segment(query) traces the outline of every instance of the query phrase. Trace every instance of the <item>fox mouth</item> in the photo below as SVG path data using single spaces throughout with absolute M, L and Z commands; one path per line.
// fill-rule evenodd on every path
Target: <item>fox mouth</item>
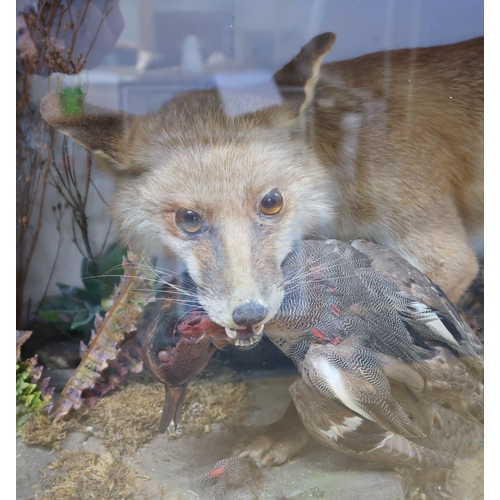
M 264 324 L 259 326 L 249 326 L 243 329 L 231 329 L 225 326 L 225 332 L 228 338 L 230 338 L 235 346 L 245 349 L 250 348 L 257 344 L 262 337 L 264 328 Z

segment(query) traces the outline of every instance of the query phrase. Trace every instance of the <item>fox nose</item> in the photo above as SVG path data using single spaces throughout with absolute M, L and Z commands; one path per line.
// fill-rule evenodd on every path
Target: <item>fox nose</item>
M 262 321 L 266 317 L 268 313 L 268 309 L 263 305 L 257 302 L 248 302 L 234 309 L 232 316 L 235 323 L 240 326 L 246 327 L 254 325 Z

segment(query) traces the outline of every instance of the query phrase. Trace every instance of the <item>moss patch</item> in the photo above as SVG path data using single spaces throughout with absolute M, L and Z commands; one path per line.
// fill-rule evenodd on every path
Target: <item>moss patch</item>
M 157 432 L 164 401 L 164 387 L 161 383 L 147 384 L 133 383 L 101 400 L 90 411 L 85 421 L 85 426 L 92 428 L 91 432 L 97 436 L 108 449 L 115 453 L 132 454 L 142 445 L 150 441 Z M 176 431 L 171 424 L 167 431 L 169 439 L 176 439 L 187 434 L 196 436 L 209 431 L 212 424 L 219 424 L 227 428 L 241 425 L 250 407 L 247 384 L 243 382 L 216 382 L 204 380 L 199 380 L 189 385 L 183 407 L 182 416 Z
M 28 444 L 32 444 L 46 446 L 52 446 L 55 450 L 59 449 L 61 443 L 66 437 L 68 431 L 74 428 L 74 424 L 60 420 L 54 421 L 43 415 L 39 415 L 33 414 L 22 429 L 21 434 L 23 441 Z
M 79 452 L 64 452 L 48 467 L 55 472 L 44 479 L 40 486 L 34 487 L 37 500 L 73 500 L 77 498 L 81 500 L 99 499 L 116 500 L 135 499 L 138 493 L 134 485 L 135 477 L 131 470 L 126 467 L 120 460 L 108 453 L 99 457 L 93 453 Z
M 127 385 L 103 398 L 83 417 L 74 413 L 69 420 L 50 420 L 44 415 L 33 415 L 23 429 L 22 437 L 25 443 L 53 447 L 58 450 L 61 443 L 72 430 L 79 430 L 92 433 L 100 439 L 103 445 L 115 455 L 132 454 L 141 446 L 147 443 L 156 435 L 164 402 L 164 385 L 155 381 L 151 383 L 146 371 L 142 377 L 130 377 Z M 177 439 L 183 436 L 197 436 L 211 430 L 211 425 L 218 424 L 227 429 L 242 425 L 248 412 L 252 407 L 249 397 L 248 384 L 240 380 L 235 372 L 223 366 L 212 364 L 211 370 L 191 383 L 188 387 L 178 428 L 174 431 L 173 424 L 167 429 L 168 439 Z
M 204 432 L 209 432 L 211 424 L 219 424 L 226 428 L 232 428 L 242 425 L 248 412 L 251 408 L 251 402 L 249 401 L 248 386 L 246 382 L 227 382 L 223 383 L 201 380 L 189 386 L 183 407 L 183 413 L 176 431 L 171 424 L 167 431 L 169 439 L 174 439 L 186 435 L 198 436 Z
M 139 446 L 149 441 L 156 432 L 159 420 L 159 413 L 163 405 L 163 386 L 159 384 L 144 385 L 140 384 L 131 384 L 123 389 L 101 399 L 89 412 L 85 422 L 88 430 L 98 437 L 109 451 L 119 454 L 133 454 Z

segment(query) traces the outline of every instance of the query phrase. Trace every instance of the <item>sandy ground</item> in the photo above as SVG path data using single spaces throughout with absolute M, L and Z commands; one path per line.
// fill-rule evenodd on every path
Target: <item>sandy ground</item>
M 279 467 L 263 469 L 262 479 L 252 484 L 228 491 L 226 500 L 303 500 L 308 499 L 379 500 L 429 500 L 438 499 L 479 500 L 483 498 L 483 428 L 465 422 L 451 412 L 443 411 L 444 428 L 424 442 L 426 446 L 453 454 L 456 458 L 456 470 L 446 474 L 441 471 L 422 472 L 392 471 L 383 470 L 374 465 L 362 463 L 313 443 L 307 446 L 300 455 Z M 248 382 L 249 388 L 248 396 L 253 408 L 246 415 L 243 426 L 236 429 L 228 429 L 219 424 L 210 425 L 201 435 L 168 440 L 166 436 L 153 432 L 152 439 L 133 453 L 122 453 L 121 462 L 131 473 L 134 491 L 131 495 L 116 498 L 184 500 L 209 500 L 213 498 L 213 489 L 203 489 L 199 481 L 201 475 L 219 460 L 232 455 L 232 448 L 240 435 L 271 423 L 281 417 L 291 399 L 287 389 L 294 378 L 289 376 L 257 377 Z M 25 444 L 19 437 L 17 444 L 17 499 L 42 499 L 50 478 L 57 478 L 58 471 L 48 467 L 66 452 L 86 451 L 98 457 L 107 457 L 110 450 L 87 428 L 70 432 L 58 450 Z M 84 499 L 94 497 L 86 496 L 84 488 L 69 498 Z M 121 392 L 117 392 L 107 397 L 120 398 Z M 34 485 L 39 487 L 37 496 L 33 491 Z M 131 418 L 116 414 L 116 419 Z M 60 499 L 52 493 L 49 498 Z

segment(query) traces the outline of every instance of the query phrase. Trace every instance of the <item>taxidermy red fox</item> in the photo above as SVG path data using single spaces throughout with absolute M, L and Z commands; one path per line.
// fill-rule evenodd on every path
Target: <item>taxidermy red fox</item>
M 452 301 L 456 301 L 477 274 L 478 265 L 470 242 L 483 231 L 483 37 L 447 46 L 382 52 L 321 66 L 321 61 L 335 41 L 335 35 L 327 32 L 312 39 L 298 55 L 273 76 L 281 97 L 281 104 L 238 116 L 226 115 L 217 90 L 195 91 L 177 95 L 154 115 L 136 116 L 84 104 L 81 115 L 64 115 L 58 93 L 46 96 L 40 108 L 45 121 L 93 152 L 100 166 L 112 174 L 117 182 L 112 211 L 124 243 L 142 244 L 153 252 L 171 253 L 182 259 L 197 287 L 198 300 L 213 321 L 225 327 L 227 335 L 243 347 L 253 345 L 262 336 L 263 325 L 275 315 L 284 296 L 280 266 L 297 241 L 305 238 L 368 239 L 398 252 L 441 287 Z

